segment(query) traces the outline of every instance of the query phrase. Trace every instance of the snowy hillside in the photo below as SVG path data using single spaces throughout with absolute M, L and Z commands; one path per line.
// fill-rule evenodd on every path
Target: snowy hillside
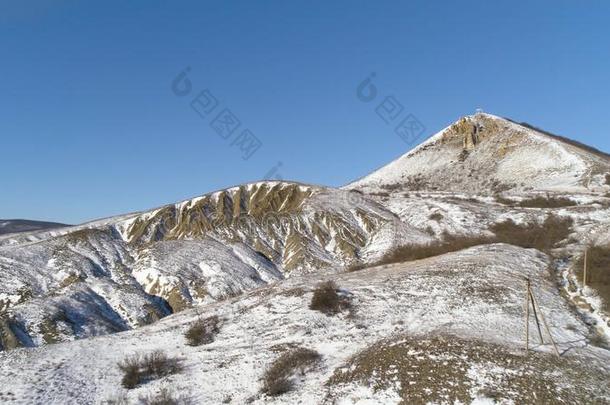
M 4 400 L 17 399 L 25 403 L 84 404 L 120 399 L 133 401 L 166 387 L 197 404 L 245 403 L 264 404 L 325 403 L 355 404 L 444 403 L 502 400 L 506 403 L 529 403 L 533 395 L 548 403 L 609 403 L 610 352 L 590 344 L 588 328 L 558 292 L 553 278 L 547 271 L 548 259 L 538 252 L 504 245 L 490 245 L 421 261 L 340 274 L 293 278 L 248 294 L 212 305 L 184 311 L 149 326 L 118 334 L 22 351 L 12 351 L 1 355 L 0 380 Z M 182 372 L 127 390 L 121 388 L 121 372 L 116 364 L 134 353 L 147 353 L 162 350 L 181 359 Z M 263 372 L 274 360 L 295 347 L 309 348 L 320 354 L 320 360 L 296 378 L 293 389 L 284 395 L 272 397 L 261 393 Z M 563 358 L 557 359 L 546 335 L 546 345 L 532 338 L 533 352 L 526 356 L 523 347 L 524 328 L 522 303 L 525 276 L 535 279 L 534 290 Z M 350 295 L 351 309 L 335 316 L 328 316 L 308 308 L 314 284 L 331 278 Z M 195 347 L 186 345 L 184 333 L 196 319 L 217 315 L 222 322 L 213 343 Z M 375 355 L 374 364 L 365 363 L 367 355 Z M 393 357 L 384 357 L 383 352 L 396 351 Z M 529 327 L 534 330 L 533 318 Z
M 566 142 L 533 129 L 493 115 L 480 113 L 473 116 L 464 117 L 435 135 L 425 142 L 401 157 L 371 174 L 348 185 L 346 189 L 356 189 L 368 192 L 390 191 L 394 190 L 409 191 L 427 190 L 456 191 L 468 190 L 479 194 L 507 191 L 563 191 L 584 192 L 605 189 L 605 174 L 610 173 L 610 156 Z
M 548 404 L 610 403 L 610 159 L 602 152 L 496 116 L 479 114 L 465 117 L 390 164 L 340 189 L 281 181 L 264 181 L 236 186 L 158 208 L 66 227 L 37 227 L 25 232 L 0 232 L 0 403 L 43 404 L 156 403 L 146 398 L 165 394 L 183 399 L 165 403 L 198 404 L 362 404 Z M 529 317 L 530 351 L 525 353 L 525 279 L 530 278 L 541 316 L 547 323 L 541 344 L 533 314 Z M 193 344 L 198 333 L 205 339 Z M 150 359 L 149 366 L 135 364 Z
M 433 237 L 401 221 L 389 210 L 357 193 L 282 182 L 262 182 L 225 190 L 147 212 L 112 218 L 75 227 L 51 231 L 11 235 L 0 241 L 0 315 L 0 347 L 32 346 L 121 331 L 146 324 L 195 304 L 203 304 L 230 297 L 291 275 L 373 259 L 396 245 L 429 242 Z
M 60 228 L 68 225 L 57 223 L 40 221 L 22 220 L 6 220 L 0 219 L 0 235 L 6 234 L 10 234 L 24 232 L 29 232 L 39 230 L 47 229 Z

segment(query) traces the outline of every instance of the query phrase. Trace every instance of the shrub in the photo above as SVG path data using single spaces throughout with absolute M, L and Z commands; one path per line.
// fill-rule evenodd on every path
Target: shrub
M 349 302 L 344 298 L 339 295 L 337 291 L 338 287 L 333 281 L 328 281 L 318 285 L 314 291 L 310 304 L 310 309 L 322 312 L 328 315 L 336 314 L 344 308 L 349 307 Z
M 610 185 L 610 173 L 609 173 L 605 175 L 605 181 L 607 185 Z
M 606 246 L 589 246 L 587 252 L 587 285 L 597 291 L 602 300 L 602 305 L 605 311 L 610 309 L 610 245 Z M 577 259 L 575 263 L 578 280 L 582 282 L 584 262 L 584 251 Z
M 574 206 L 578 204 L 569 198 L 561 197 L 553 197 L 545 196 L 547 197 L 538 196 L 531 198 L 522 200 L 519 204 L 520 207 L 531 208 L 559 208 L 563 207 Z
M 422 259 L 460 250 L 479 245 L 493 243 L 495 242 L 493 238 L 484 236 L 466 236 L 460 235 L 454 236 L 444 232 L 442 241 L 424 245 L 408 245 L 397 248 L 383 256 L 376 265 L 389 264 Z
M 464 162 L 468 157 L 470 153 L 468 150 L 464 149 L 463 149 L 460 154 L 459 153 L 458 159 L 460 162 Z
M 139 404 L 144 405 L 187 405 L 192 402 L 185 396 L 181 395 L 177 395 L 171 390 L 169 388 L 163 387 L 159 392 L 139 397 Z
M 351 266 L 346 270 L 349 272 L 361 270 L 365 268 L 409 261 L 422 259 L 460 250 L 479 245 L 494 243 L 496 242 L 495 237 L 481 236 L 450 235 L 444 231 L 441 241 L 423 245 L 405 245 L 388 252 L 377 261 L 369 264 L 359 263 Z
M 144 355 L 134 354 L 128 357 L 118 364 L 119 369 L 123 372 L 122 385 L 126 388 L 131 389 L 145 382 L 173 374 L 179 373 L 182 369 L 180 359 L 168 357 L 163 351 L 156 351 Z
M 404 245 L 389 252 L 376 262 L 368 264 L 359 263 L 350 267 L 347 271 L 355 271 L 370 267 L 422 259 L 469 248 L 475 246 L 494 243 L 505 243 L 527 248 L 535 248 L 546 252 L 559 242 L 567 238 L 571 232 L 572 219 L 568 217 L 561 217 L 550 215 L 542 224 L 532 223 L 519 225 L 510 219 L 494 224 L 489 228 L 496 236 L 471 236 L 442 234 L 442 241 L 424 245 Z
M 359 262 L 349 267 L 347 271 L 357 271 L 365 268 L 422 259 L 461 250 L 480 245 L 496 243 L 505 243 L 527 248 L 535 248 L 545 252 L 554 247 L 561 241 L 569 237 L 573 222 L 572 218 L 549 215 L 542 224 L 535 223 L 517 224 L 511 219 L 492 225 L 490 229 L 496 236 L 475 236 L 453 235 L 444 232 L 441 241 L 423 245 L 407 245 L 399 247 L 387 253 L 380 259 L 375 262 L 367 264 Z
M 441 213 L 437 212 L 436 212 L 429 215 L 429 219 L 432 220 L 437 221 L 437 222 L 443 219 L 443 215 Z
M 393 184 L 385 184 L 381 185 L 381 189 L 382 188 L 389 191 L 395 191 L 400 189 L 402 184 L 396 183 Z
M 212 343 L 214 340 L 215 336 L 219 331 L 219 320 L 218 316 L 212 316 L 204 319 L 199 319 L 189 327 L 185 333 L 185 337 L 189 346 L 196 346 Z
M 370 267 L 375 266 L 375 264 L 368 264 L 360 261 L 356 261 L 347 266 L 345 270 L 347 272 L 352 272 L 361 270 Z
M 120 369 L 123 373 L 123 377 L 121 382 L 124 387 L 130 389 L 136 387 L 141 381 L 141 359 L 139 355 L 135 354 L 129 357 L 128 357 L 120 363 L 118 365 Z
M 573 222 L 571 218 L 567 217 L 560 217 L 553 215 L 549 215 L 542 224 L 535 223 L 521 224 L 516 224 L 513 220 L 509 219 L 493 225 L 490 229 L 496 234 L 497 241 L 526 248 L 535 248 L 545 252 L 552 248 L 559 242 L 565 239 L 569 236 Z
M 128 405 L 129 401 L 126 394 L 125 393 L 121 393 L 111 398 L 109 398 L 104 401 L 102 401 L 102 404 L 107 405 Z
M 515 201 L 504 197 L 501 195 L 496 195 L 495 197 L 495 201 L 498 203 L 505 205 L 511 206 L 515 204 Z
M 291 378 L 298 372 L 303 376 L 307 369 L 317 363 L 321 358 L 320 354 L 312 350 L 299 347 L 284 353 L 267 368 L 263 376 L 263 385 L 262 392 L 272 396 L 277 396 L 282 394 L 291 390 L 294 384 Z

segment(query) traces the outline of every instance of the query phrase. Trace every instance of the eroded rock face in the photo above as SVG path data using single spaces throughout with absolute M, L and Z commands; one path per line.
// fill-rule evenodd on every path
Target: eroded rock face
M 158 209 L 150 215 L 143 215 L 131 223 L 126 231 L 126 238 L 133 243 L 143 243 L 161 240 L 201 237 L 213 232 L 229 239 L 240 239 L 239 229 L 248 226 L 247 222 L 252 221 L 263 225 L 271 220 L 271 216 L 285 216 L 298 214 L 304 201 L 314 193 L 313 188 L 296 184 L 278 183 L 261 183 L 253 185 L 243 186 L 221 191 L 179 204 L 171 205 Z
M 142 214 L 118 226 L 130 246 L 137 251 L 134 275 L 149 294 L 161 297 L 176 311 L 196 303 L 203 303 L 226 298 L 266 283 L 298 273 L 335 266 L 342 266 L 362 259 L 373 236 L 386 226 L 399 227 L 400 222 L 392 213 L 361 195 L 345 191 L 285 182 L 262 182 L 228 189 Z M 234 254 L 249 265 L 233 261 Z M 230 272 L 240 276 L 229 277 Z
M 358 258 L 360 249 L 366 245 L 369 236 L 390 220 L 390 214 L 384 215 L 358 206 L 336 209 L 315 204 L 315 196 L 324 193 L 325 189 L 297 184 L 276 182 L 272 183 L 261 183 L 233 188 L 179 204 L 164 207 L 149 214 L 142 215 L 129 223 L 125 230 L 126 239 L 132 244 L 143 245 L 159 241 L 206 238 L 220 239 L 228 243 L 242 243 L 262 254 L 286 272 L 303 269 L 318 268 L 349 262 Z
M 20 333 L 20 327 L 13 319 L 5 317 L 0 317 L 0 351 L 5 350 L 9 350 L 25 346 L 24 343 L 19 337 Z
M 355 261 L 366 262 L 367 255 L 378 254 L 392 247 L 394 235 L 408 236 L 414 230 L 403 223 L 390 211 L 359 193 L 284 182 L 262 182 L 232 188 L 139 214 L 107 221 L 97 226 L 78 228 L 57 236 L 51 235 L 33 244 L 24 241 L 0 251 L 0 274 L 7 282 L 0 284 L 0 308 L 6 315 L 23 319 L 24 336 L 34 345 L 47 344 L 134 328 L 194 305 L 222 300 L 295 274 L 332 267 L 339 268 Z M 7 345 L 14 346 L 22 338 L 8 335 Z M 414 238 L 422 237 L 415 231 Z M 373 240 L 382 244 L 375 247 Z

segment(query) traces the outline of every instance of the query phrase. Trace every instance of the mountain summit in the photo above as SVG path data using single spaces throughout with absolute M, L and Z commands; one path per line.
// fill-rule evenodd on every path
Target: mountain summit
M 510 190 L 517 191 L 576 191 L 583 192 L 600 188 L 605 181 L 604 174 L 610 171 L 610 157 L 593 149 L 561 137 L 551 135 L 530 126 L 489 114 L 479 113 L 460 119 L 415 148 L 389 164 L 350 184 L 345 188 L 371 192 L 395 190 L 460 191 L 466 190 L 483 194 Z

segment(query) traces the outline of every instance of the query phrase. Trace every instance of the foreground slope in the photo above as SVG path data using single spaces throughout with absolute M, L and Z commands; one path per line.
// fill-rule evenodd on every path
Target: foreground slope
M 498 244 L 478 247 L 425 260 L 341 274 L 294 277 L 239 297 L 172 315 L 152 325 L 112 335 L 31 349 L 21 349 L 0 353 L 0 395 L 4 402 L 86 404 L 124 397 L 131 401 L 166 387 L 188 396 L 193 403 L 284 403 L 361 403 L 408 404 L 469 402 L 484 399 L 510 403 L 608 403 L 610 399 L 610 352 L 590 344 L 588 327 L 561 296 L 549 271 L 547 257 L 534 250 Z M 115 364 L 134 352 L 146 353 L 158 349 L 181 358 L 184 368 L 179 374 L 148 382 L 131 390 L 120 389 L 121 372 Z M 260 394 L 264 369 L 282 353 L 296 346 L 315 350 L 323 356 L 319 363 L 295 379 L 292 391 L 277 397 Z M 523 277 L 534 279 L 533 289 L 562 357 L 557 359 L 545 333 L 545 345 L 531 337 L 532 353 L 524 354 Z M 328 316 L 308 308 L 315 282 L 332 278 L 351 298 L 351 310 L 334 316 Z M 220 330 L 213 343 L 197 347 L 186 346 L 184 332 L 197 318 L 218 315 L 221 320 Z M 536 329 L 532 318 L 529 331 Z

